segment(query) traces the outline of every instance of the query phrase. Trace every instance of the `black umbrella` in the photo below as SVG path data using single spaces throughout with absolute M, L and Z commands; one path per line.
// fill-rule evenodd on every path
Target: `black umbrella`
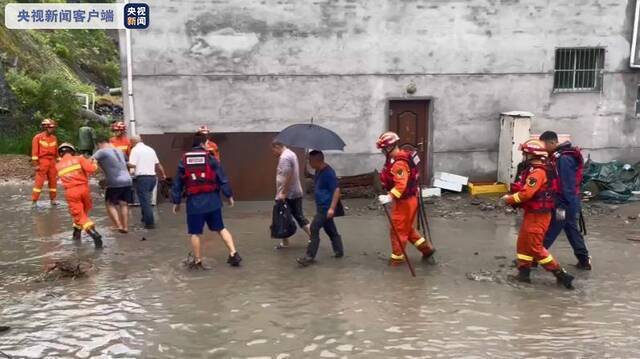
M 295 124 L 284 129 L 276 136 L 275 140 L 288 146 L 308 149 L 323 150 L 343 150 L 345 146 L 344 142 L 335 132 L 320 126 L 313 124 Z

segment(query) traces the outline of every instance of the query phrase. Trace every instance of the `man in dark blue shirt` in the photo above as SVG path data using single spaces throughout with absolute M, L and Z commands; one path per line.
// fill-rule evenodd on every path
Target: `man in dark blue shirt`
M 210 230 L 218 233 L 229 250 L 228 264 L 238 267 L 242 259 L 236 251 L 231 233 L 225 228 L 222 217 L 222 203 L 220 192 L 227 198 L 230 206 L 234 206 L 233 194 L 227 178 L 221 165 L 208 151 L 205 146 L 206 136 L 197 133 L 194 137 L 193 149 L 185 155 L 179 164 L 172 188 L 172 202 L 174 203 L 173 212 L 178 213 L 183 193 L 187 193 L 187 224 L 193 251 L 194 260 L 188 264 L 192 268 L 203 269 L 200 247 L 200 236 L 203 232 L 205 222 Z
M 550 226 L 545 236 L 544 247 L 549 249 L 563 229 L 578 261 L 576 265 L 577 269 L 592 270 L 591 259 L 583 236 L 577 224 L 581 214 L 581 201 L 579 188 L 581 184 L 583 164 L 579 149 L 573 147 L 569 141 L 559 144 L 557 133 L 550 131 L 546 131 L 540 136 L 540 140 L 544 141 L 551 158 L 551 162 L 558 177 L 556 192 L 556 209 Z
M 324 162 L 324 156 L 322 152 L 314 150 L 310 152 L 309 157 L 310 166 L 315 170 L 314 182 L 315 187 L 316 214 L 311 224 L 310 230 L 311 232 L 310 242 L 305 256 L 297 259 L 297 261 L 300 265 L 305 266 L 315 263 L 315 257 L 318 250 L 320 239 L 320 229 L 324 228 L 325 233 L 329 236 L 334 253 L 334 258 L 341 258 L 344 254 L 342 240 L 334 221 L 334 217 L 342 215 L 340 205 L 339 207 L 340 191 L 338 184 L 338 180 L 334 170 Z

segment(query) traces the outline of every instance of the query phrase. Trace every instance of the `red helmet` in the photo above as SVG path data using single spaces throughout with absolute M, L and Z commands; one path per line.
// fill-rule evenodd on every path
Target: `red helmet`
M 206 125 L 202 125 L 197 129 L 197 133 L 206 135 L 210 133 L 210 131 Z
M 54 128 L 57 126 L 55 121 L 47 118 L 48 119 L 44 119 L 41 123 L 41 127 L 44 128 Z
M 547 157 L 548 153 L 543 142 L 539 140 L 535 139 L 531 139 L 520 145 L 520 150 L 525 153 L 531 154 L 535 156 L 542 157 Z
M 112 124 L 111 129 L 114 131 L 124 131 L 126 130 L 126 126 L 123 121 L 119 121 Z
M 395 132 L 388 131 L 380 135 L 377 141 L 376 142 L 376 146 L 378 149 L 382 149 L 391 147 L 396 145 L 400 138 Z

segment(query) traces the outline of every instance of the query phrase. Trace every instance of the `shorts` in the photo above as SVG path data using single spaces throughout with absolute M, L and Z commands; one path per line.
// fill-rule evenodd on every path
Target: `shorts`
M 300 227 L 304 227 L 310 223 L 308 219 L 304 215 L 303 210 L 303 206 L 302 197 L 299 198 L 291 199 L 288 198 L 285 200 L 291 211 L 292 215 Z
M 129 204 L 133 204 L 133 191 L 131 185 L 126 187 L 110 187 L 106 189 L 105 196 L 105 200 L 109 203 L 113 205 L 117 205 L 121 202 L 125 202 Z
M 187 220 L 188 234 L 193 235 L 199 235 L 203 234 L 204 225 L 207 224 L 208 228 L 212 231 L 218 232 L 223 230 L 225 228 L 222 217 L 222 211 L 223 210 L 219 209 L 214 211 L 200 214 L 187 214 Z

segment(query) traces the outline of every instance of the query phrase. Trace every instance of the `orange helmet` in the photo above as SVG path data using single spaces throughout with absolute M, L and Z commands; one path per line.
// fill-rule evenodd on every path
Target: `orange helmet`
M 535 156 L 542 157 L 547 157 L 548 153 L 543 142 L 539 140 L 535 139 L 531 139 L 520 145 L 520 150 L 525 153 L 531 154 Z
M 119 121 L 112 124 L 111 129 L 114 131 L 124 131 L 126 130 L 126 126 L 123 121 Z
M 202 125 L 197 129 L 197 133 L 206 135 L 210 133 L 210 131 L 206 125 Z
M 54 128 L 57 126 L 55 121 L 51 119 L 45 118 L 41 123 L 41 127 L 44 128 Z
M 376 142 L 376 146 L 378 149 L 382 149 L 390 147 L 395 146 L 400 139 L 400 137 L 394 132 L 389 131 L 380 135 L 377 141 Z

